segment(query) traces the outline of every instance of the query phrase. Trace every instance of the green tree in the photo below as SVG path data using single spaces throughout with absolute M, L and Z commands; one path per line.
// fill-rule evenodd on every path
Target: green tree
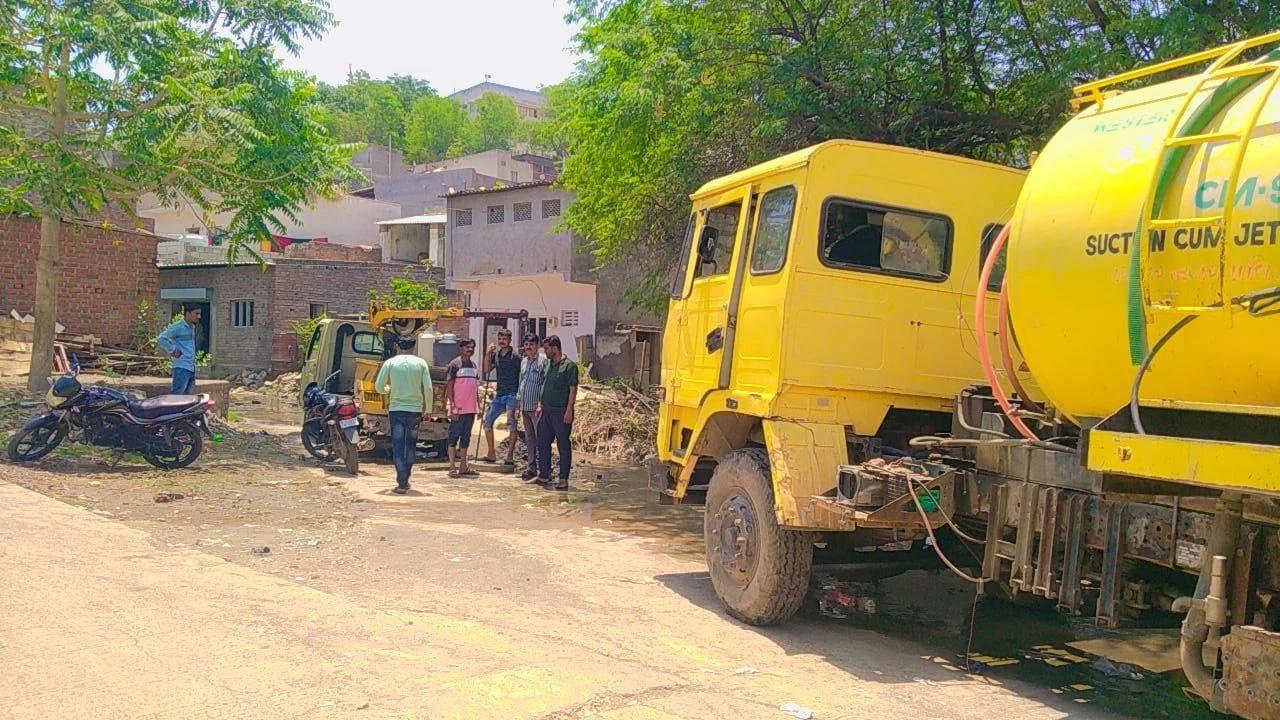
M 405 148 L 409 159 L 414 162 L 429 162 L 443 158 L 452 144 L 457 140 L 468 119 L 464 110 L 456 101 L 434 95 L 428 95 L 417 98 L 410 107 L 406 122 Z
M 369 290 L 369 299 L 402 310 L 427 310 L 446 307 L 448 300 L 446 294 L 440 290 L 438 282 L 429 278 L 419 282 L 409 277 L 390 279 L 390 291 Z
M 37 391 L 50 371 L 57 305 L 62 220 L 87 216 L 115 205 L 130 208 L 138 195 L 153 191 L 163 198 L 213 198 L 214 210 L 233 213 L 226 229 L 234 242 L 262 236 L 280 225 L 274 216 L 295 212 L 313 191 L 330 188 L 347 177 L 346 158 L 314 115 L 312 81 L 304 74 L 283 69 L 273 52 L 277 47 L 294 52 L 300 39 L 320 36 L 333 20 L 319 0 L 154 0 L 144 3 L 63 3 L 9 0 L 0 6 L 0 211 L 38 215 L 41 229 L 36 278 L 36 324 L 29 387 Z
M 338 94 L 349 119 L 345 131 L 349 141 L 375 143 L 389 145 L 393 138 L 403 137 L 405 109 L 394 89 L 387 83 L 370 79 L 365 75 L 345 84 L 338 89 Z
M 435 96 L 436 92 L 428 81 L 408 75 L 392 74 L 385 82 L 393 91 L 399 99 L 406 113 L 416 100 L 426 96 Z
M 510 149 L 512 140 L 520 133 L 521 123 L 514 101 L 505 96 L 494 93 L 487 93 L 475 102 L 475 115 L 464 126 L 460 135 L 450 149 L 450 154 L 454 156 L 463 155 L 495 149 Z
M 575 44 L 585 60 L 565 85 L 553 132 L 567 139 L 569 155 L 561 181 L 578 194 L 565 223 L 591 241 L 602 263 L 635 254 L 672 259 L 684 228 L 688 193 L 708 179 L 822 140 L 847 137 L 904 145 L 1006 163 L 1021 164 L 1063 122 L 1072 84 L 1270 30 L 1280 25 L 1280 4 L 1265 0 L 1191 3 L 1162 0 L 774 0 L 574 0 L 570 18 L 582 24 Z M 658 289 L 668 269 L 662 262 L 645 287 Z M 662 294 L 651 291 L 647 297 L 660 306 Z
M 406 86 L 407 81 L 426 84 L 405 76 L 396 76 L 399 87 L 390 80 L 375 80 L 362 70 L 354 73 L 346 83 L 337 86 L 321 85 L 315 95 L 319 120 L 334 136 L 346 143 L 375 143 L 384 145 L 404 137 L 406 109 L 401 93 L 412 94 L 412 90 Z M 427 85 L 425 92 L 431 92 Z

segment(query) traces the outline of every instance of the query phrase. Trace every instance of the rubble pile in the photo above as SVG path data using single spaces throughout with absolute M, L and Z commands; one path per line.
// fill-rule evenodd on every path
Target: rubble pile
M 300 373 L 296 372 L 284 373 L 271 380 L 267 380 L 262 383 L 262 389 L 266 394 L 295 399 L 298 397 L 300 389 Z
M 574 446 L 584 452 L 602 458 L 639 463 L 655 452 L 657 437 L 657 400 L 621 384 L 609 385 L 590 383 L 580 387 L 573 432 Z
M 267 370 L 245 370 L 229 376 L 225 378 L 234 384 L 252 389 L 258 389 L 262 387 L 267 380 L 269 373 Z

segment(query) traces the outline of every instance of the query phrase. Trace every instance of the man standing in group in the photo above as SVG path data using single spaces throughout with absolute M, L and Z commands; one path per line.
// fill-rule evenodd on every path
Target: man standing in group
M 409 481 L 416 455 L 417 428 L 423 414 L 431 412 L 433 403 L 432 383 L 429 364 L 414 353 L 416 339 L 412 336 L 398 336 L 395 341 L 397 354 L 383 363 L 376 377 L 374 385 L 378 392 L 389 395 L 389 413 L 392 453 L 396 471 L 397 486 L 392 491 L 397 494 L 405 494 L 409 488 Z
M 496 371 L 497 387 L 496 393 L 485 414 L 483 421 L 483 428 L 488 450 L 483 459 L 487 462 L 496 462 L 496 449 L 494 437 L 494 425 L 498 417 L 505 413 L 508 418 L 509 441 L 504 466 L 514 466 L 515 435 L 516 431 L 514 419 L 521 365 L 521 359 L 512 346 L 512 333 L 508 328 L 502 328 L 497 334 L 497 346 L 491 345 L 487 348 L 482 371 L 483 377 L 488 378 L 491 371 Z
M 447 367 L 447 380 L 445 394 L 450 422 L 448 441 L 448 453 L 450 464 L 449 477 L 465 476 L 470 477 L 479 475 L 469 467 L 467 456 L 478 405 L 479 370 L 472 360 L 476 344 L 473 339 L 464 339 L 459 344 L 459 356 L 453 359 Z M 460 465 L 457 459 L 460 454 Z
M 546 364 L 546 359 L 539 353 L 539 337 L 533 333 L 526 333 L 522 340 L 522 353 L 517 400 L 517 411 L 523 422 L 528 459 L 528 468 L 522 475 L 522 481 L 531 482 L 538 478 L 538 442 L 536 410 L 540 401 Z
M 172 358 L 172 375 L 171 394 L 190 395 L 194 393 L 196 376 L 196 335 L 202 312 L 199 306 L 189 304 L 184 307 L 183 316 L 163 331 L 156 339 L 157 345 Z
M 547 361 L 538 411 L 539 419 L 537 432 L 538 446 L 539 482 L 543 483 L 547 489 L 563 491 L 568 490 L 568 479 L 572 463 L 570 434 L 574 418 L 574 409 L 578 387 L 578 365 L 563 353 L 560 339 L 553 335 L 548 337 L 544 343 Z M 557 480 L 552 481 L 550 475 L 550 447 L 554 438 L 559 456 L 559 472 Z

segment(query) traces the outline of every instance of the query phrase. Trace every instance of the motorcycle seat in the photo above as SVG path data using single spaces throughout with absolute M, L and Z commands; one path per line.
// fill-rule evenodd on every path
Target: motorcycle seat
M 136 417 L 150 419 L 183 412 L 197 405 L 202 402 L 202 397 L 197 395 L 162 395 L 138 401 L 132 399 L 129 403 L 130 410 Z

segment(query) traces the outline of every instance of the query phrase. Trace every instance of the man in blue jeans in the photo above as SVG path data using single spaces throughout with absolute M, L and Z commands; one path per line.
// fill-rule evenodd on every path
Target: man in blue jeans
M 172 358 L 172 381 L 171 394 L 188 395 L 193 394 L 195 389 L 196 363 L 196 331 L 201 318 L 201 310 L 198 306 L 185 305 L 183 317 L 164 330 L 156 339 L 157 345 Z
M 516 431 L 514 417 L 520 378 L 521 359 L 512 346 L 512 332 L 504 327 L 497 334 L 497 346 L 489 345 L 483 362 L 482 376 L 488 378 L 491 372 L 496 373 L 497 385 L 495 396 L 489 406 L 482 423 L 488 450 L 483 460 L 492 463 L 497 461 L 494 433 L 494 425 L 498 417 L 505 414 L 508 419 L 508 430 L 511 435 L 503 465 L 514 466 L 515 435 Z
M 431 411 L 434 402 L 429 364 L 414 353 L 416 338 L 409 336 L 399 336 L 395 342 L 398 354 L 383 363 L 373 384 L 379 393 L 390 395 L 388 405 L 393 459 L 396 469 L 396 494 L 406 494 L 410 488 L 409 481 L 416 455 L 417 427 L 423 414 Z

